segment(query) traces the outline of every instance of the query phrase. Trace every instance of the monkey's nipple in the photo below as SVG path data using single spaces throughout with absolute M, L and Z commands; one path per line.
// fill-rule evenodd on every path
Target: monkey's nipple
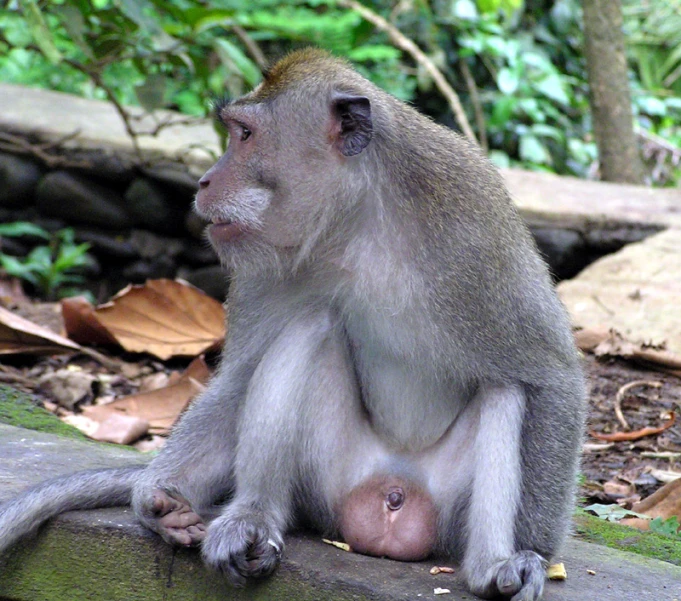
M 405 494 L 402 488 L 396 487 L 389 492 L 386 496 L 385 502 L 388 509 L 392 511 L 396 511 L 400 509 L 403 505 L 405 500 Z

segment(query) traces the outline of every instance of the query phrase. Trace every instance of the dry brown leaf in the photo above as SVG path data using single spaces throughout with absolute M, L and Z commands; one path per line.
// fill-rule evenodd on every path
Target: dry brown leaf
M 0 306 L 0 354 L 8 354 L 29 353 L 36 354 L 75 351 L 80 350 L 80 346 L 76 343 L 14 313 Z
M 62 315 L 67 336 L 72 340 L 85 345 L 101 345 L 116 344 L 116 340 L 99 321 L 95 314 L 96 309 L 87 299 L 81 296 L 65 298 L 61 300 L 61 307 Z
M 667 484 L 642 501 L 633 505 L 633 511 L 647 515 L 653 518 L 659 517 L 665 520 L 675 516 L 681 521 L 681 478 Z M 643 530 L 649 530 L 650 520 L 632 517 L 621 520 L 621 523 L 630 526 Z
M 608 338 L 599 343 L 593 350 L 594 354 L 598 357 L 616 357 L 631 360 L 646 365 L 652 365 L 657 368 L 673 374 L 681 376 L 681 356 L 675 353 L 659 348 L 652 348 L 651 346 L 641 343 L 635 343 L 625 339 L 616 330 L 611 330 Z
M 98 429 L 90 437 L 94 439 L 103 442 L 108 442 L 125 445 L 134 442 L 146 434 L 149 429 L 149 421 L 137 417 L 121 414 L 113 412 L 107 418 L 100 423 Z
M 110 303 L 97 307 L 95 314 L 98 320 L 125 350 L 133 352 L 146 352 L 165 360 L 175 356 L 194 356 L 220 344 L 226 334 L 224 309 L 218 301 L 186 283 L 165 279 L 149 280 L 144 286 L 129 286 L 115 296 Z
M 121 398 L 105 405 L 92 406 L 83 408 L 84 415 L 99 422 L 103 421 L 113 414 L 132 416 L 146 420 L 149 424 L 149 431 L 155 434 L 167 434 L 172 426 L 196 395 L 204 390 L 204 384 L 208 381 L 211 372 L 202 357 L 197 357 L 188 367 L 176 383 L 166 387 L 148 392 L 136 394 Z
M 583 328 L 574 332 L 575 343 L 580 350 L 584 352 L 592 352 L 598 345 L 607 340 L 610 335 L 610 330 L 604 326 L 599 327 Z

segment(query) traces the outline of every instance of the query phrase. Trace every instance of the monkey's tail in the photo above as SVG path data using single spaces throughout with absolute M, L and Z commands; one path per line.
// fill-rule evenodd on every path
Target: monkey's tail
M 21 538 L 33 532 L 46 521 L 65 511 L 130 505 L 133 486 L 139 479 L 140 472 L 145 466 L 140 465 L 122 468 L 90 470 L 48 480 L 28 489 L 9 501 L 0 506 L 0 554 Z

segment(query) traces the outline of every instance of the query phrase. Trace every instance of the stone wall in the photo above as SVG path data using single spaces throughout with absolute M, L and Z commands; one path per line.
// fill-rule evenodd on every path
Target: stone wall
M 181 164 L 169 164 L 147 169 L 121 166 L 113 161 L 110 170 L 100 160 L 97 171 L 82 169 L 48 169 L 31 158 L 0 152 L 0 222 L 27 221 L 37 224 L 52 232 L 65 227 L 73 227 L 78 242 L 88 242 L 91 246 L 90 253 L 94 259 L 86 274 L 91 281 L 88 286 L 99 300 L 103 300 L 128 283 L 142 283 L 149 278 L 169 278 L 182 277 L 218 298 L 224 298 L 226 277 L 218 265 L 217 257 L 203 237 L 204 223 L 192 212 L 192 202 L 198 182 Z M 28 237 L 18 238 L 2 237 L 0 241 L 0 251 L 8 255 L 25 256 L 34 245 L 45 241 Z

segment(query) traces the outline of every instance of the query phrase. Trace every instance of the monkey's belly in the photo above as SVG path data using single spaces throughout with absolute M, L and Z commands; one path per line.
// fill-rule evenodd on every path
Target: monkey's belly
M 377 475 L 370 478 L 355 488 L 345 497 L 340 510 L 340 527 L 343 538 L 355 552 L 405 561 L 416 561 L 424 559 L 430 555 L 434 549 L 437 537 L 437 510 L 431 497 L 421 486 L 398 476 L 388 475 Z

